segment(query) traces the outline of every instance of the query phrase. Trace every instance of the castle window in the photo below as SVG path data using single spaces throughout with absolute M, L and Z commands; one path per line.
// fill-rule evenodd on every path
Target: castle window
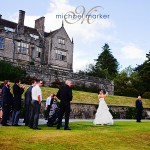
M 37 47 L 36 50 L 36 57 L 40 58 L 41 56 L 41 48 Z
M 31 59 L 35 58 L 34 57 L 34 47 L 31 47 Z
M 0 49 L 4 49 L 4 38 L 0 37 Z
M 39 39 L 39 36 L 32 34 L 29 35 L 36 40 Z
M 59 38 L 58 41 L 59 44 L 63 44 L 64 45 L 65 44 L 65 40 L 61 38 Z
M 21 42 L 18 42 L 18 53 L 21 53 Z
M 67 55 L 68 54 L 64 51 L 58 50 L 55 51 L 55 56 L 56 60 L 65 61 L 66 61 Z
M 18 53 L 28 54 L 29 44 L 22 42 L 18 42 Z
M 8 32 L 15 32 L 15 29 L 8 27 L 4 27 L 5 31 Z
M 28 54 L 28 45 L 30 44 L 24 43 L 22 41 L 22 51 L 24 54 Z

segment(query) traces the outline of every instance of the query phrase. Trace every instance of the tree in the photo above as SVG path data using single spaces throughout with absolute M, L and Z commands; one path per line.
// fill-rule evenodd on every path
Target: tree
M 17 78 L 21 79 L 25 79 L 26 75 L 26 71 L 23 70 L 19 67 L 17 67 L 13 66 L 13 64 L 9 62 L 4 61 L 0 61 L 0 80 L 6 80 L 15 81 L 13 80 Z
M 137 73 L 140 79 L 141 83 L 142 84 L 138 86 L 142 87 L 141 91 L 142 93 L 147 92 L 149 92 L 150 90 L 150 50 L 148 54 L 146 54 L 146 56 L 147 60 L 142 64 L 135 68 L 135 70 Z
M 134 85 L 137 85 L 139 82 L 138 77 L 137 75 L 131 67 L 132 66 L 130 66 L 126 68 L 119 73 L 114 80 L 114 91 L 115 95 L 126 96 L 130 96 L 137 97 L 137 96 L 139 92 L 136 87 L 138 87 Z
M 94 69 L 96 76 L 101 77 L 103 77 L 107 79 L 114 79 L 118 72 L 118 68 L 119 64 L 117 61 L 117 59 L 115 59 L 110 50 L 109 45 L 105 43 L 105 44 L 102 48 L 102 52 L 95 61 L 96 61 L 96 64 Z

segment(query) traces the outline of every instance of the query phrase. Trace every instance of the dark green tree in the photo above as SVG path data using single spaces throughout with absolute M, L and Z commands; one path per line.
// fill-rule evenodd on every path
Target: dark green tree
M 142 95 L 144 92 L 150 92 L 150 50 L 148 54 L 146 54 L 146 56 L 147 60 L 142 64 L 136 67 L 135 70 L 137 73 L 139 77 L 141 82 L 140 81 L 141 84 L 139 86 L 141 90 Z
M 137 74 L 135 73 L 131 67 L 132 66 L 130 66 L 126 68 L 119 73 L 118 74 L 114 80 L 114 91 L 115 95 L 126 96 L 137 97 L 138 93 L 139 93 L 135 86 L 136 85 L 137 85 L 139 81 L 138 78 Z
M 104 43 L 106 44 L 102 47 L 102 53 L 100 54 L 99 55 L 97 59 L 95 60 L 96 62 L 94 69 L 94 71 L 96 75 L 96 76 L 100 77 L 103 77 L 107 79 L 111 79 L 111 80 L 115 78 L 118 72 L 118 68 L 119 64 L 116 58 L 113 57 L 115 56 L 113 56 L 108 44 Z
M 22 79 L 23 82 L 26 76 L 26 72 L 19 67 L 16 67 L 12 65 L 12 63 L 4 61 L 0 61 L 0 80 L 7 80 L 14 81 L 15 77 L 16 78 Z

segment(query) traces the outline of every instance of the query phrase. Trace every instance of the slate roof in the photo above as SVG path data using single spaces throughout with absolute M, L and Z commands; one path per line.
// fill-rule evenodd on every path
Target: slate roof
M 0 18 L 0 28 L 7 27 L 15 29 L 17 29 L 17 26 L 18 24 L 14 22 L 10 21 Z M 26 32 L 31 34 L 38 35 L 39 37 L 39 35 L 38 31 L 34 28 L 29 27 L 25 26 L 24 27 L 24 31 L 26 34 Z M 59 33 L 59 31 L 63 26 L 62 27 L 56 30 L 49 32 L 51 33 L 45 32 L 44 33 L 44 37 L 49 37 L 50 35 L 50 37 L 54 36 L 58 31 Z M 69 38 L 68 34 L 67 35 Z
M 12 29 L 17 29 L 17 26 L 18 24 L 14 22 L 9 21 L 4 19 L 0 19 L 0 26 L 1 28 L 5 27 L 14 28 Z M 25 26 L 24 27 L 24 31 L 32 34 L 39 35 L 38 31 L 34 28 L 29 27 Z

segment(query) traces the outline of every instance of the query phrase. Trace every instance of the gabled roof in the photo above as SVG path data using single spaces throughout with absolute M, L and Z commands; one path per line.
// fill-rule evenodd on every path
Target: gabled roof
M 18 24 L 14 22 L 9 21 L 4 19 L 0 19 L 0 27 L 7 27 L 15 29 L 17 29 L 17 26 Z M 24 27 L 24 32 L 27 32 L 32 34 L 39 35 L 38 31 L 34 28 L 29 27 L 25 26 Z
M 56 29 L 58 30 L 50 31 L 50 33 L 46 33 L 46 31 L 44 35 L 46 36 L 44 37 L 46 37 L 55 35 L 60 29 Z
M 49 32 L 51 33 L 47 33 L 45 32 L 44 36 L 47 37 L 52 37 L 56 34 L 63 28 L 66 33 L 66 34 L 68 37 L 70 41 L 71 41 L 71 40 L 66 31 L 64 27 L 64 26 L 60 27 L 59 29 Z
M 17 26 L 17 24 L 13 22 L 3 19 L 0 19 L 0 26 L 5 27 L 9 27 L 15 29 Z
M 1 28 L 6 27 L 7 27 L 15 29 L 17 29 L 17 26 L 18 24 L 14 22 L 6 20 L 1 18 L 0 21 L 0 27 L 3 27 Z M 68 35 L 63 25 L 62 24 L 62 28 L 61 26 L 60 28 L 49 33 L 48 32 L 44 32 L 44 37 L 52 37 L 56 34 L 63 28 L 65 31 L 67 35 L 70 40 L 71 42 L 71 40 Z M 25 26 L 24 27 L 24 31 L 25 33 L 34 34 L 39 36 L 39 34 L 37 30 L 37 29 Z
M 39 35 L 38 31 L 34 28 L 29 27 L 25 26 L 24 27 L 24 31 L 27 32 L 34 34 L 39 36 Z

